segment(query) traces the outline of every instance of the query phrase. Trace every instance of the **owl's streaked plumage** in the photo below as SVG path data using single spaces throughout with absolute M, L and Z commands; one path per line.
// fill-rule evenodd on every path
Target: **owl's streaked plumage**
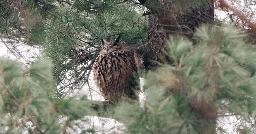
M 135 49 L 134 49 L 130 47 L 123 46 L 122 43 L 117 44 L 117 41 L 113 42 L 114 41 L 108 42 L 104 41 L 104 46 L 102 50 L 100 52 L 93 65 L 94 79 L 95 80 L 97 85 L 105 99 L 105 100 L 114 101 L 118 100 L 122 97 L 127 97 L 135 99 L 137 97 L 134 91 L 136 84 L 136 83 L 133 78 L 134 73 L 136 73 L 140 67 L 140 60 L 137 55 Z

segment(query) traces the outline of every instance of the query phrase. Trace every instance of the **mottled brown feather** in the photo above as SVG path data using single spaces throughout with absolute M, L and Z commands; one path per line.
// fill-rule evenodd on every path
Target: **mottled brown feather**
M 105 100 L 114 101 L 118 100 L 122 97 L 127 97 L 131 98 L 136 99 L 137 97 L 134 91 L 135 90 L 136 82 L 134 82 L 134 73 L 136 73 L 141 66 L 141 61 L 139 57 L 137 55 L 135 49 L 131 47 L 123 46 L 121 43 L 116 46 L 113 46 L 113 42 L 104 42 L 105 44 L 103 49 L 99 54 L 94 63 L 93 68 L 94 75 L 94 79 L 96 82 L 96 84 L 100 90 L 105 99 Z

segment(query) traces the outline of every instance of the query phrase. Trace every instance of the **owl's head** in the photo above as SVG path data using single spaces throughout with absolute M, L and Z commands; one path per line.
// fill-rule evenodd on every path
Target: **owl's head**
M 122 49 L 122 45 L 119 43 L 121 35 L 120 35 L 113 41 L 108 41 L 104 40 L 102 41 L 103 47 L 103 48 L 100 52 L 100 54 L 104 54 L 102 55 L 108 54 L 112 52 L 117 51 L 121 49 Z

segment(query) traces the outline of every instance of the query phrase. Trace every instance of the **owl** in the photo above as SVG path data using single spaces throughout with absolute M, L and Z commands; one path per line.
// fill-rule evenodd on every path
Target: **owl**
M 116 40 L 108 42 L 109 41 L 104 41 L 103 44 L 103 48 L 99 53 L 93 65 L 94 80 L 95 80 L 97 86 L 105 99 L 106 100 L 111 102 L 116 101 L 123 97 L 129 97 L 127 98 L 137 99 L 136 91 L 136 83 L 134 78 L 134 74 L 141 68 L 141 62 L 139 57 L 137 56 L 135 48 L 126 46 L 125 47 L 123 43 L 119 43 L 120 35 Z

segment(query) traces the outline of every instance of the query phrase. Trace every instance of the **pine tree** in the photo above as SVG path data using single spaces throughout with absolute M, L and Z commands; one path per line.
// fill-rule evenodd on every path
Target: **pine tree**
M 5 59 L 1 59 L 0 63 L 0 89 L 1 93 L 0 100 L 0 114 L 1 118 L 0 133 L 22 133 L 26 132 L 33 133 L 58 133 L 65 132 L 68 126 L 71 122 L 73 120 L 79 119 L 86 115 L 90 112 L 89 104 L 86 98 L 82 98 L 78 100 L 75 98 L 61 98 L 57 97 L 55 83 L 53 79 L 52 72 L 52 64 L 49 59 L 45 59 L 39 60 L 32 64 L 30 68 L 25 68 L 18 62 Z M 60 124 L 61 119 L 64 123 Z
M 255 74 L 254 76 L 256 54 L 255 49 L 251 44 L 246 43 L 245 34 L 232 26 L 210 26 L 201 26 L 195 34 L 196 40 L 198 43 L 194 45 L 184 37 L 170 37 L 168 44 L 170 48 L 169 55 L 174 61 L 174 66 L 164 65 L 156 70 L 149 73 L 146 77 L 146 90 L 147 94 L 144 109 L 130 104 L 125 103 L 117 107 L 116 118 L 125 122 L 130 133 L 180 133 L 184 134 L 189 133 L 194 133 L 211 134 L 216 133 L 216 128 L 217 118 L 230 114 L 246 122 L 251 122 L 255 117 L 255 105 L 254 100 L 256 95 L 255 86 Z M 250 133 L 255 133 L 255 127 L 249 128 L 244 125 L 244 130 Z
M 38 45 L 43 49 L 44 55 L 49 58 L 42 58 L 27 68 L 17 62 L 4 59 L 0 60 L 0 86 L 1 94 L 0 99 L 1 133 L 20 133 L 27 130 L 31 133 L 68 133 L 67 129 L 73 125 L 72 121 L 80 119 L 86 115 L 96 115 L 91 109 L 96 110 L 98 116 L 114 118 L 126 125 L 126 133 L 217 133 L 217 119 L 227 114 L 231 114 L 250 124 L 251 119 L 255 118 L 254 91 L 255 52 L 254 48 L 247 40 L 245 34 L 233 26 L 226 25 L 220 26 L 214 23 L 213 0 L 170 1 L 166 0 L 126 0 L 122 1 L 118 0 L 63 0 L 1 0 L 0 5 L 0 31 L 2 40 L 9 45 L 16 43 L 24 43 L 30 45 Z M 101 39 L 112 39 L 115 35 L 123 33 L 122 41 L 128 45 L 138 45 L 138 54 L 142 55 L 144 61 L 147 98 L 144 107 L 140 107 L 139 101 L 121 101 L 116 107 L 112 106 L 102 109 L 97 105 L 93 105 L 85 97 L 77 98 L 68 96 L 74 89 L 81 88 L 88 80 L 92 64 L 101 48 Z M 236 11 L 221 0 L 220 7 L 227 10 Z M 255 34 L 253 22 L 247 21 L 250 34 Z M 243 125 L 242 132 L 254 133 L 253 129 Z M 239 13 L 238 18 L 245 17 Z M 197 28 L 204 23 L 209 24 Z M 28 127 L 27 121 L 33 127 Z M 89 130 L 94 134 L 94 130 Z

